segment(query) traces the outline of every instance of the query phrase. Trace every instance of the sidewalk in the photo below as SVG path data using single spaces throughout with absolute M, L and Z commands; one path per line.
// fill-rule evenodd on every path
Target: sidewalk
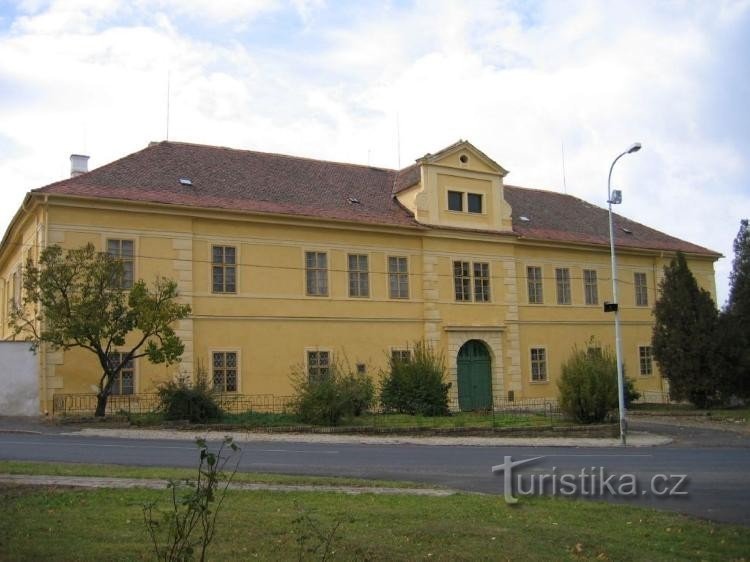
M 618 438 L 528 437 L 476 437 L 396 436 L 386 436 L 326 434 L 265 433 L 248 431 L 209 431 L 185 430 L 181 431 L 157 429 L 118 429 L 84 428 L 79 431 L 62 434 L 86 436 L 96 436 L 135 439 L 183 440 L 192 441 L 197 437 L 212 439 L 222 439 L 226 434 L 238 443 L 269 442 L 342 444 L 352 443 L 361 444 L 395 444 L 453 446 L 457 445 L 470 446 L 488 446 L 589 447 L 619 447 L 620 443 Z M 649 447 L 669 444 L 673 439 L 659 435 L 634 432 L 628 436 L 628 446 L 637 447 Z
M 22 475 L 0 474 L 0 483 L 42 486 L 59 486 L 89 488 L 105 488 L 128 489 L 132 488 L 165 489 L 169 481 L 160 479 L 146 479 L 124 478 L 33 475 Z M 290 485 L 255 483 L 231 483 L 229 488 L 235 490 L 283 492 L 333 492 L 351 495 L 371 494 L 382 495 L 401 495 L 443 497 L 455 495 L 459 493 L 471 493 L 448 489 L 371 487 L 314 485 Z
M 399 435 L 395 436 L 347 434 L 295 433 L 277 433 L 247 430 L 241 431 L 145 429 L 90 427 L 77 427 L 69 425 L 58 425 L 43 417 L 16 417 L 0 416 L 0 433 L 11 433 L 37 435 L 50 434 L 109 437 L 131 439 L 177 440 L 192 441 L 197 437 L 206 437 L 210 439 L 220 439 L 229 434 L 237 442 L 251 443 L 258 442 L 314 443 L 343 444 L 351 443 L 364 444 L 443 445 L 486 446 L 583 447 L 619 447 L 620 443 L 618 438 L 572 437 L 552 437 L 438 436 Z M 628 447 L 647 447 L 667 445 L 673 441 L 672 437 L 646 432 L 631 432 L 628 436 Z

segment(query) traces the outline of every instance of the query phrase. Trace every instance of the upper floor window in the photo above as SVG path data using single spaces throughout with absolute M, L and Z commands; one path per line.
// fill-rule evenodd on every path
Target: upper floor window
M 542 271 L 541 267 L 537 266 L 527 266 L 527 275 L 528 297 L 530 304 L 543 304 L 543 294 Z
M 636 306 L 648 306 L 648 293 L 646 273 L 636 272 L 634 275 L 635 297 L 635 302 Z
M 557 304 L 566 305 L 571 305 L 570 275 L 570 270 L 567 268 L 556 268 L 555 272 L 556 276 L 557 298 Z
M 367 255 L 359 254 L 348 254 L 349 281 L 349 297 L 369 297 L 369 263 Z
M 307 365 L 308 377 L 310 382 L 320 382 L 326 379 L 330 372 L 330 351 L 307 351 Z
M 585 299 L 585 304 L 590 305 L 598 305 L 598 289 L 597 270 L 583 270 L 584 293 Z
M 408 261 L 406 257 L 402 257 L 388 256 L 389 291 L 390 298 L 408 299 L 409 295 Z
M 112 256 L 118 259 L 122 264 L 123 269 L 121 278 L 118 281 L 118 286 L 123 289 L 128 289 L 132 288 L 134 280 L 134 241 L 125 239 L 107 239 L 107 253 Z
M 476 302 L 488 302 L 490 299 L 490 285 L 489 264 L 482 262 L 474 262 L 454 261 L 454 278 L 455 300 L 461 302 L 466 302 L 474 300 Z M 472 296 L 472 283 L 473 285 L 473 299 Z
M 483 197 L 481 194 L 467 193 L 467 202 L 468 212 L 473 213 L 483 213 Z
M 212 352 L 212 377 L 214 389 L 220 392 L 237 392 L 238 368 L 238 356 L 237 352 Z
M 313 296 L 328 296 L 328 276 L 327 253 L 323 252 L 305 252 L 306 283 L 306 294 Z
M 111 393 L 114 395 L 129 395 L 134 394 L 134 384 L 135 372 L 133 359 L 129 359 L 122 367 L 117 376 L 114 380 L 111 387 Z M 126 354 L 119 352 L 109 352 L 108 357 L 110 367 L 114 368 L 120 365 L 126 359 Z
M 448 209 L 452 211 L 463 211 L 463 193 L 456 191 L 448 191 Z
M 236 249 L 232 246 L 212 246 L 212 291 L 215 293 L 236 293 Z
M 653 363 L 652 348 L 649 346 L 639 346 L 639 357 L 640 375 L 644 376 L 653 375 Z
M 532 348 L 530 351 L 531 373 L 531 380 L 534 382 L 543 382 L 547 380 L 546 348 Z

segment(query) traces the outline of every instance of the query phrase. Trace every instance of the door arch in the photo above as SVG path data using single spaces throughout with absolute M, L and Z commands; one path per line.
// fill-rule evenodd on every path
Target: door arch
M 470 411 L 490 408 L 492 404 L 491 359 L 490 353 L 485 343 L 479 340 L 474 339 L 466 342 L 460 349 L 457 356 L 457 378 L 459 405 L 460 411 Z

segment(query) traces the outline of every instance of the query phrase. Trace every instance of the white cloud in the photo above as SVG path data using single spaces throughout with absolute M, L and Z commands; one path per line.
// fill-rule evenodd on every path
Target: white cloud
M 626 193 L 621 213 L 670 233 L 728 254 L 743 211 L 750 207 L 744 179 L 749 173 L 745 148 L 727 135 L 732 113 L 715 105 L 709 77 L 728 63 L 721 55 L 725 37 L 747 32 L 750 3 L 667 5 L 647 3 L 549 2 L 539 4 L 427 2 L 404 8 L 391 4 L 356 13 L 356 5 L 327 5 L 321 1 L 291 0 L 291 7 L 274 1 L 226 2 L 162 0 L 132 4 L 80 0 L 32 6 L 0 40 L 0 79 L 11 88 L 0 108 L 0 137 L 15 147 L 14 157 L 0 156 L 0 173 L 6 186 L 0 220 L 5 225 L 26 190 L 67 175 L 67 154 L 87 150 L 97 166 L 165 137 L 167 72 L 171 77 L 170 138 L 387 166 L 398 165 L 396 123 L 398 115 L 402 164 L 466 137 L 511 171 L 509 183 L 562 190 L 561 143 L 565 144 L 567 191 L 603 206 L 608 168 L 613 157 L 636 139 L 644 143 L 643 151 L 620 162 L 614 180 Z M 724 300 L 729 259 L 718 264 L 720 301 Z M 748 87 L 749 78 L 727 70 L 718 74 L 740 82 L 726 88 Z M 197 36 L 190 34 L 183 21 L 211 23 Z M 336 26 L 327 23 L 334 11 Z

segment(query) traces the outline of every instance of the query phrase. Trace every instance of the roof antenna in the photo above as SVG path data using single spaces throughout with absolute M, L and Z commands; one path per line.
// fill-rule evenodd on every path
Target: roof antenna
M 565 161 L 564 142 L 565 141 L 561 140 L 561 145 L 562 163 L 563 185 L 564 189 L 564 193 L 567 194 L 566 177 Z
M 168 142 L 169 138 L 170 113 L 170 94 L 171 70 L 168 70 L 167 84 L 166 107 L 166 139 Z
M 396 118 L 396 124 L 397 146 L 397 169 L 401 170 L 401 159 L 400 161 L 401 156 L 400 151 L 400 123 L 399 114 L 397 111 Z

